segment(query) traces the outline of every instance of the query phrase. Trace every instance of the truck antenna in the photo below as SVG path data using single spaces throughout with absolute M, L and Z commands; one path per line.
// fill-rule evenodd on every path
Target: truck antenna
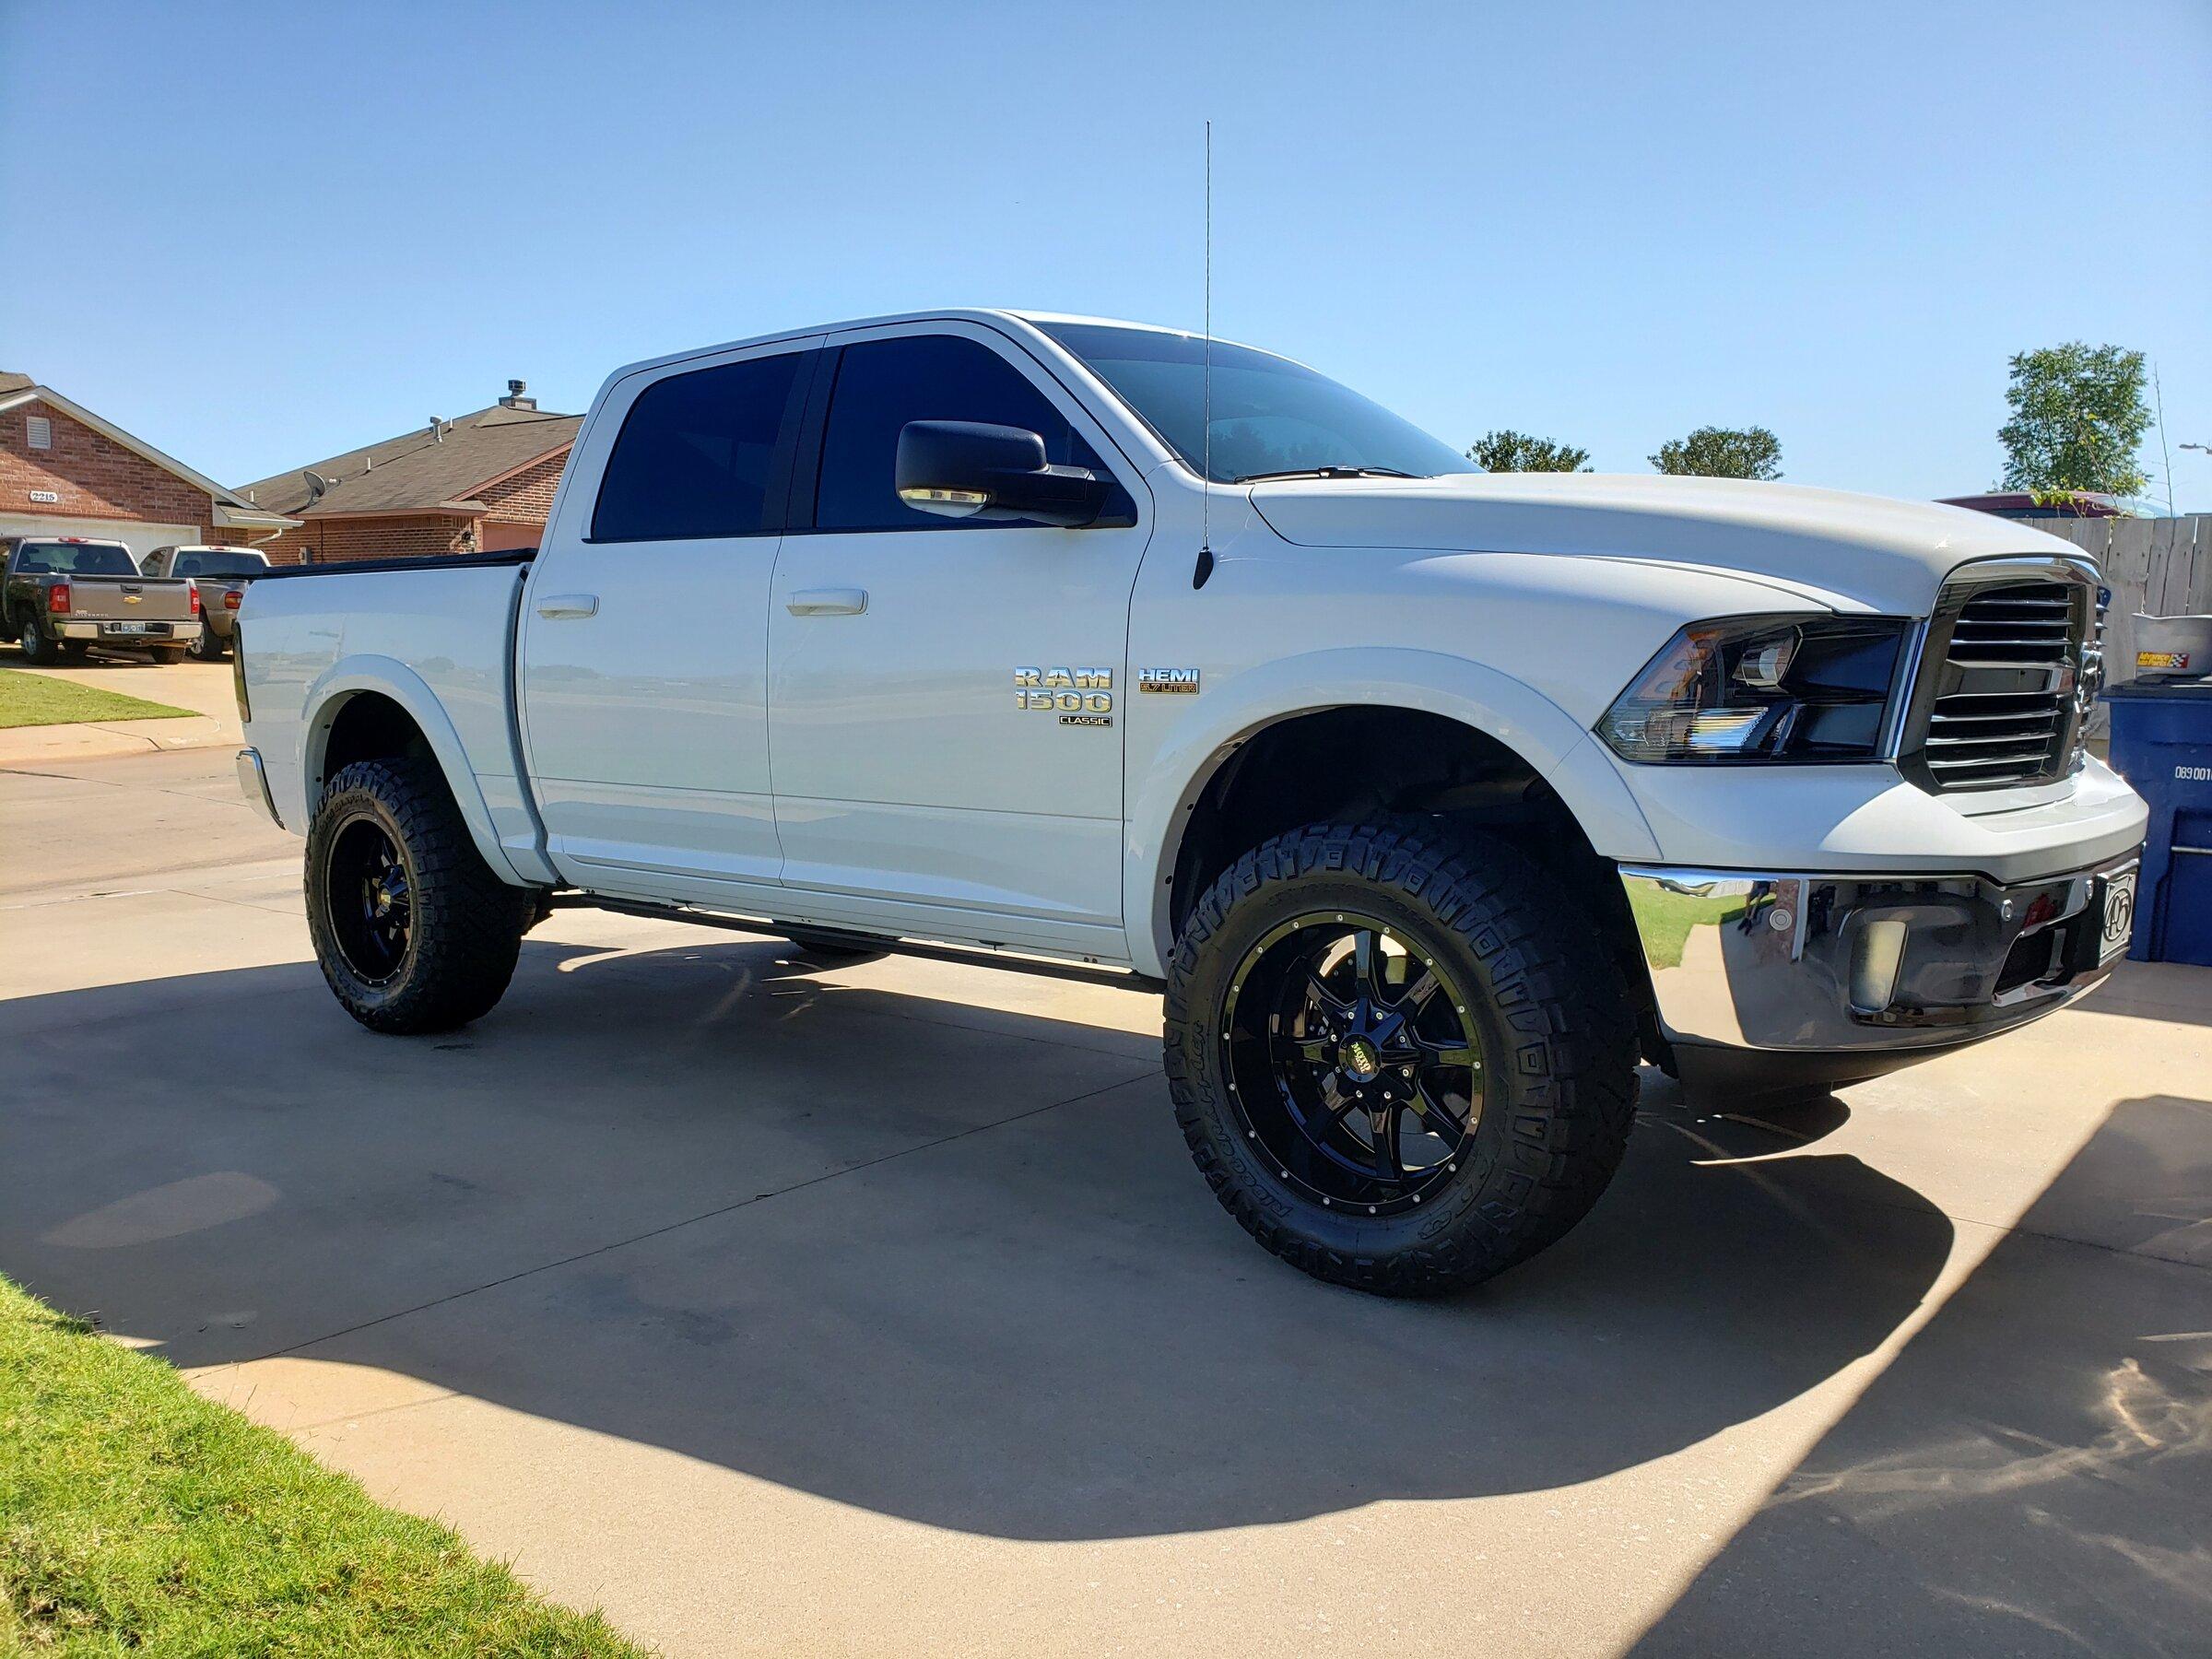
M 1205 122 L 1203 241 L 1204 253 L 1202 405 L 1202 542 L 1194 573 L 1193 589 L 1203 588 L 1211 574 L 1215 560 L 1210 546 L 1211 442 L 1210 389 L 1212 336 L 1210 316 L 1211 272 L 1211 119 Z

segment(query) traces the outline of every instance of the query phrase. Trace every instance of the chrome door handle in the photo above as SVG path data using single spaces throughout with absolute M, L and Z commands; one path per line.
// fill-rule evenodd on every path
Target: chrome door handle
M 539 617 L 550 619 L 588 618 L 596 614 L 599 600 L 595 594 L 561 594 L 546 596 L 536 601 L 535 609 Z
M 865 612 L 867 605 L 866 590 L 853 588 L 796 591 L 788 595 L 785 606 L 789 613 L 796 617 L 857 615 Z

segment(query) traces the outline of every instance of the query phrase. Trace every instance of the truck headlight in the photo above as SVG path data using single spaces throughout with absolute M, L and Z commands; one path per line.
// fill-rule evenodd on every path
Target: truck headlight
M 1818 617 L 1749 617 L 1694 623 L 1682 628 L 1609 708 L 1596 728 L 1611 749 L 1635 762 L 1863 761 L 1877 756 L 1908 625 L 1903 619 Z

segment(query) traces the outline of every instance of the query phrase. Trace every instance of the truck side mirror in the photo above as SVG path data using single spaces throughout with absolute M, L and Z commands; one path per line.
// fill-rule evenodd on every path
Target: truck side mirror
M 914 510 L 949 518 L 985 521 L 1030 520 L 1063 527 L 1080 527 L 1096 523 L 1108 500 L 1111 484 L 1088 468 L 1048 465 L 1043 439 L 1032 430 L 977 422 L 923 420 L 905 424 L 898 442 L 893 481 L 900 500 Z

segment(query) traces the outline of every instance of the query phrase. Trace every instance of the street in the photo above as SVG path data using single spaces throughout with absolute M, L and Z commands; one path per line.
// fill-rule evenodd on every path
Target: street
M 539 1588 L 669 1652 L 1347 1653 L 2201 1653 L 2212 1595 L 2212 971 L 2130 964 L 2085 1004 L 2008 1038 L 1783 1114 L 1694 1112 L 1652 1071 L 1625 1170 L 1590 1218 L 1558 1249 L 1456 1300 L 1399 1304 L 1320 1286 L 1255 1250 L 1191 1169 L 1159 1071 L 1159 1000 L 1117 987 L 909 958 L 817 969 L 778 939 L 566 910 L 527 937 L 513 990 L 487 1020 L 439 1040 L 371 1037 L 335 1006 L 311 959 L 299 891 L 300 846 L 238 800 L 227 747 L 0 769 L 0 1273 L 184 1369 L 200 1390 L 283 1430 L 386 1502 L 443 1519 Z

